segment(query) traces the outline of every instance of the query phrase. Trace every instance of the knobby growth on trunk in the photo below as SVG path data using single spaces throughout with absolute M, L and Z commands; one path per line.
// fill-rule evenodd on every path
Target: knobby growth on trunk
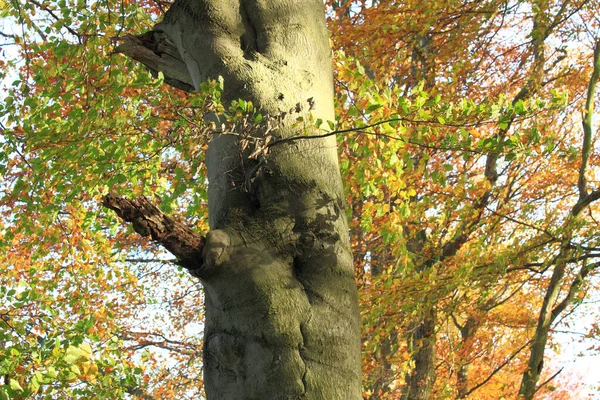
M 241 146 L 236 135 L 215 135 L 210 143 L 206 156 L 209 185 L 209 217 L 211 230 L 204 238 L 161 212 L 144 198 L 129 200 L 110 194 L 103 202 L 126 221 L 130 221 L 137 232 L 160 243 L 177 257 L 181 264 L 201 280 L 205 291 L 204 368 L 206 394 L 209 399 L 331 399 L 360 398 L 360 331 L 357 296 L 334 136 L 282 142 L 258 161 Z M 298 116 L 334 120 L 331 56 L 322 3 L 318 0 L 291 1 L 287 0 L 177 0 L 152 31 L 136 37 L 130 36 L 116 50 L 143 63 L 151 70 L 164 72 L 165 82 L 184 90 L 196 89 L 207 79 L 223 79 L 223 97 L 225 104 L 237 99 L 250 101 L 263 113 L 276 116 L 295 109 L 296 116 L 280 119 L 275 139 L 308 134 L 294 124 Z

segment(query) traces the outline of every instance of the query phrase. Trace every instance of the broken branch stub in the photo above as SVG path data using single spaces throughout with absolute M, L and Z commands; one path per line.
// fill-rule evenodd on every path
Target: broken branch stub
M 137 233 L 145 237 L 149 236 L 179 259 L 178 264 L 187 269 L 193 275 L 198 277 L 203 263 L 202 254 L 206 239 L 197 232 L 192 231 L 189 227 L 167 215 L 150 202 L 146 197 L 140 196 L 135 201 L 117 195 L 112 192 L 103 197 L 102 205 L 114 211 L 118 216 L 126 222 L 130 222 Z

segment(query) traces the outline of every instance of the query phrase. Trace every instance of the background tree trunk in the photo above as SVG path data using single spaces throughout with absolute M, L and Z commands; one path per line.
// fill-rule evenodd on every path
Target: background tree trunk
M 219 135 L 210 142 L 206 158 L 209 182 L 209 213 L 211 232 L 207 235 L 202 264 L 195 273 L 204 282 L 206 307 L 204 368 L 206 393 L 209 399 L 357 399 L 361 397 L 359 313 L 335 138 L 284 140 L 305 133 L 294 124 L 299 116 L 307 117 L 310 110 L 315 119 L 334 120 L 331 55 L 322 2 L 318 0 L 241 0 L 177 0 L 152 32 L 144 35 L 143 56 L 139 56 L 140 36 L 121 46 L 121 51 L 139 60 L 150 57 L 155 63 L 145 62 L 151 69 L 163 71 L 167 78 L 176 80 L 182 88 L 191 85 L 198 89 L 201 82 L 222 77 L 224 82 L 223 101 L 227 103 L 239 98 L 251 101 L 262 113 L 277 117 L 288 112 L 273 135 L 276 143 L 261 160 L 251 159 L 235 135 Z M 168 69 L 160 65 L 168 57 Z
M 429 309 L 421 322 L 415 325 L 412 322 L 409 326 L 409 332 L 408 347 L 411 352 L 411 358 L 415 364 L 413 369 L 406 376 L 406 383 L 402 395 L 402 400 L 421 400 L 431 398 L 435 379 L 435 347 L 436 343 L 435 326 L 437 318 L 435 308 Z

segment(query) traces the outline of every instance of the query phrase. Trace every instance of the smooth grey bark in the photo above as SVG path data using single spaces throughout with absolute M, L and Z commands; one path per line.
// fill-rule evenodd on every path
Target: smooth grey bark
M 208 399 L 361 399 L 360 350 L 360 329 L 357 292 L 353 277 L 354 268 L 349 244 L 343 192 L 334 137 L 287 141 L 271 147 L 269 153 L 259 161 L 248 158 L 235 135 L 220 135 L 211 140 L 206 156 L 209 184 L 209 213 L 211 231 L 207 235 L 202 258 L 195 266 L 187 265 L 201 280 L 205 289 L 204 383 Z M 224 103 L 240 98 L 251 101 L 264 113 L 276 116 L 294 109 L 304 116 L 310 111 L 315 119 L 334 120 L 331 54 L 324 18 L 323 3 L 319 0 L 177 0 L 152 32 L 127 40 L 117 50 L 141 61 L 154 71 L 163 71 L 167 82 L 184 89 L 197 88 L 204 80 L 224 78 Z M 298 114 L 283 119 L 274 140 L 305 134 L 292 124 Z

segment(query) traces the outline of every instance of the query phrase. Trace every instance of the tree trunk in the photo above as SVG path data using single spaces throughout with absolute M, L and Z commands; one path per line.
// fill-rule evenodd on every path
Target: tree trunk
M 403 390 L 402 400 L 425 400 L 431 398 L 435 379 L 435 365 L 434 367 L 436 339 L 435 328 L 437 319 L 435 308 L 429 309 L 421 322 L 412 321 L 409 327 L 408 349 L 411 353 L 411 358 L 415 364 L 414 367 L 406 377 L 406 385 Z
M 549 283 L 540 312 L 533 341 L 527 370 L 524 372 L 519 393 L 519 399 L 531 400 L 538 389 L 537 385 L 543 368 L 544 354 L 551 326 L 560 314 L 570 305 L 583 282 L 591 270 L 595 269 L 598 265 L 583 264 L 575 278 L 571 283 L 566 295 L 562 301 L 558 302 L 567 269 L 567 260 L 573 256 L 572 231 L 567 230 Z M 578 180 L 579 197 L 577 202 L 572 208 L 564 227 L 568 229 L 570 224 L 591 204 L 600 198 L 600 190 L 589 191 L 586 175 L 592 143 L 593 132 L 592 127 L 592 117 L 594 110 L 596 85 L 600 77 L 600 39 L 595 43 L 593 55 L 593 71 L 588 84 L 587 96 L 584 111 L 582 115 L 583 139 L 581 154 L 581 163 Z
M 528 367 L 523 376 L 519 393 L 519 399 L 531 400 L 535 394 L 536 390 L 536 386 L 541 374 L 543 367 L 544 354 L 551 326 L 557 315 L 553 308 L 560 292 L 560 284 L 566 271 L 566 265 L 561 263 L 554 268 L 550 283 L 546 292 L 538 320 L 535 334 L 531 348 L 530 357 L 528 363 Z
M 456 399 L 464 399 L 468 395 L 469 373 L 470 362 L 468 359 L 473 338 L 479 327 L 478 321 L 474 316 L 469 315 L 464 323 L 461 327 L 455 319 L 454 321 L 461 335 L 461 340 L 459 353 L 462 359 L 457 374 L 457 394 Z
M 202 81 L 222 77 L 224 82 L 223 98 L 226 103 L 239 98 L 252 101 L 262 113 L 277 116 L 294 110 L 271 135 L 275 136 L 267 154 L 259 160 L 251 159 L 235 135 L 220 135 L 211 140 L 206 157 L 209 185 L 209 214 L 211 231 L 207 235 L 202 258 L 194 270 L 204 285 L 206 309 L 204 356 L 204 380 L 207 397 L 212 399 L 357 399 L 361 397 L 359 313 L 335 137 L 288 140 L 304 133 L 293 124 L 298 116 L 306 118 L 310 110 L 315 119 L 334 120 L 331 54 L 324 19 L 323 3 L 319 0 L 177 0 L 151 33 L 130 40 L 120 50 L 180 83 L 178 87 L 194 86 L 197 90 Z M 169 56 L 168 69 L 160 64 Z

